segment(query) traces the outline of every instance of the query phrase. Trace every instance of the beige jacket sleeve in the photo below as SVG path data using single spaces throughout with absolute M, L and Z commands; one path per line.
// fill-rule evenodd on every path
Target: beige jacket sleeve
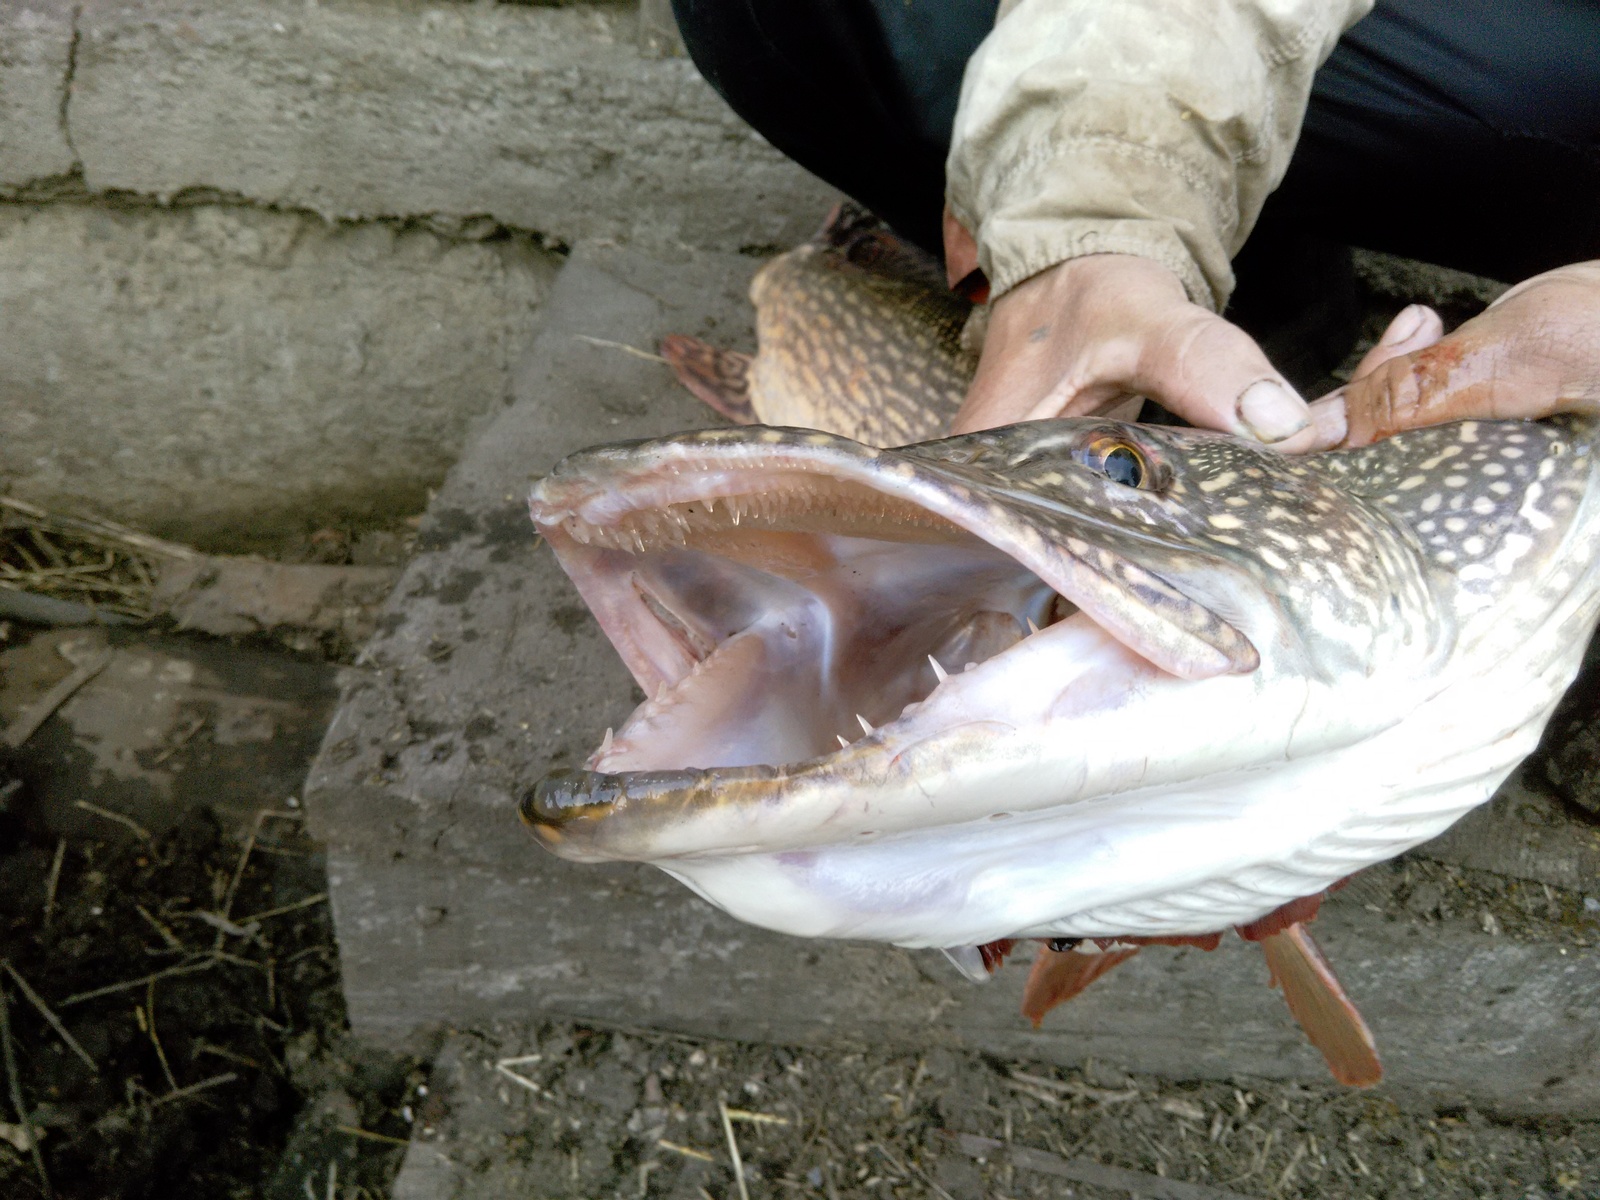
M 1243 244 L 1269 194 L 1283 178 L 1303 119 L 1314 71 L 1331 52 L 1340 34 L 1369 10 L 1374 0 L 1023 0 L 1009 7 L 967 65 L 947 168 L 947 197 L 953 214 L 974 236 L 994 296 L 1050 266 L 1083 255 L 1118 251 L 1153 258 L 1178 274 L 1193 301 L 1220 311 L 1234 286 L 1230 260 Z

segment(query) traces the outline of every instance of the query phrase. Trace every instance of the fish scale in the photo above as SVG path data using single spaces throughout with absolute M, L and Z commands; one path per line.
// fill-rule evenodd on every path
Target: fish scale
M 758 352 L 750 375 L 755 412 L 766 424 L 828 428 L 868 443 L 892 446 L 923 441 L 943 433 L 956 413 L 977 365 L 960 338 L 972 306 L 916 277 L 886 276 L 862 269 L 833 245 L 807 245 L 770 263 L 752 282 L 751 294 L 757 313 Z

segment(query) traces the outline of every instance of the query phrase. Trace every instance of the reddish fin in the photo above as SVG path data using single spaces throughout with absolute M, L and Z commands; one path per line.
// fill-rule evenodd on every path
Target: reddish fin
M 751 404 L 748 379 L 751 356 L 733 351 L 722 350 L 696 338 L 680 335 L 667 335 L 658 347 L 681 383 L 692 393 L 720 414 L 739 424 L 756 423 L 758 419 Z
M 1270 969 L 1273 984 L 1282 988 L 1288 1007 L 1311 1041 L 1324 1056 L 1335 1080 L 1350 1087 L 1368 1087 L 1380 1082 L 1383 1073 L 1372 1034 L 1353 1002 L 1348 998 L 1305 926 L 1297 921 L 1259 939 Z
M 1017 944 L 1017 939 L 1005 938 L 977 946 L 977 950 L 988 973 L 992 974 L 1001 967 Z
M 1046 1014 L 1054 1007 L 1076 996 L 1094 981 L 1117 965 L 1138 953 L 1138 948 L 1107 950 L 1086 955 L 1077 950 L 1055 951 L 1041 943 L 1024 990 L 1022 1012 L 1037 1028 Z
M 1246 941 L 1259 942 L 1294 925 L 1301 925 L 1315 918 L 1327 893 L 1323 892 L 1290 901 L 1255 921 L 1235 927 L 1236 932 Z

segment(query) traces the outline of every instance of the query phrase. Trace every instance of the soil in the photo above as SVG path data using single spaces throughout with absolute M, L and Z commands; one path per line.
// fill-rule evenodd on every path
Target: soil
M 458 1196 L 733 1198 L 741 1194 L 737 1174 L 753 1197 L 1123 1197 L 1131 1188 L 1100 1186 L 1083 1178 L 1106 1166 L 1136 1173 L 1134 1194 L 1216 1200 L 1228 1197 L 1592 1198 L 1600 1195 L 1600 1123 L 1504 1120 L 1466 1107 L 1404 1105 L 1389 1095 L 1251 1080 L 1187 1083 L 1130 1075 L 1100 1064 L 1075 1072 L 940 1050 L 901 1055 L 865 1047 L 854 1053 L 833 1053 L 554 1025 L 456 1034 L 439 1055 L 431 1081 L 432 1122 L 419 1135 L 456 1165 Z M 1197 1185 L 1197 1191 L 1158 1191 L 1169 1180 Z M 734 1169 L 729 1132 L 738 1145 L 740 1167 Z
M 109 666 L 0 765 L 0 1044 L 0 1191 L 5 1197 L 166 1197 L 181 1188 L 197 1200 L 227 1197 L 303 1198 L 305 1180 L 336 1174 L 344 1197 L 385 1196 L 410 1132 L 400 1108 L 423 1073 L 415 1060 L 371 1050 L 348 1039 L 322 855 L 305 834 L 293 794 L 318 744 L 332 699 L 331 666 L 274 648 L 156 631 L 48 631 L 16 626 L 0 635 L 0 708 L 9 722 L 72 669 L 62 651 L 102 646 L 114 655 Z M 16 1101 L 37 1135 L 37 1158 Z
M 410 1129 L 398 1112 L 418 1066 L 409 1060 L 371 1052 L 348 1041 L 321 859 L 302 832 L 297 813 L 268 814 L 249 853 L 227 837 L 211 812 L 196 808 L 159 839 L 66 840 L 39 835 L 16 817 L 0 817 L 0 940 L 15 1085 L 39 1138 L 40 1162 L 35 1162 L 20 1129 L 0 1149 L 0 1194 L 19 1197 L 53 1192 L 60 1197 L 159 1197 L 181 1188 L 194 1197 L 300 1197 L 302 1174 L 322 1178 L 335 1162 L 347 1196 L 384 1194 Z M 51 1027 L 45 1007 L 57 1017 L 76 1046 Z

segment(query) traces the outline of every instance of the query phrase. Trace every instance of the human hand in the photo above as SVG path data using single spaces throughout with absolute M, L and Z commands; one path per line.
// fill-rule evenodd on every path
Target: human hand
M 1124 254 L 1100 254 L 1068 260 L 1025 281 L 994 302 L 976 375 L 950 432 L 959 433 L 1027 420 L 1111 411 L 1137 397 L 1150 397 L 1192 424 L 1254 439 L 1288 453 L 1308 451 L 1318 442 L 1308 408 L 1244 331 L 1189 300 L 1177 276 L 1152 260 Z
M 1437 315 L 1418 304 L 1400 312 L 1375 348 L 1361 361 L 1350 383 L 1313 404 L 1318 449 L 1364 445 L 1403 430 L 1463 419 L 1533 419 L 1569 411 L 1600 412 L 1600 260 L 1571 265 L 1525 280 L 1445 338 Z

